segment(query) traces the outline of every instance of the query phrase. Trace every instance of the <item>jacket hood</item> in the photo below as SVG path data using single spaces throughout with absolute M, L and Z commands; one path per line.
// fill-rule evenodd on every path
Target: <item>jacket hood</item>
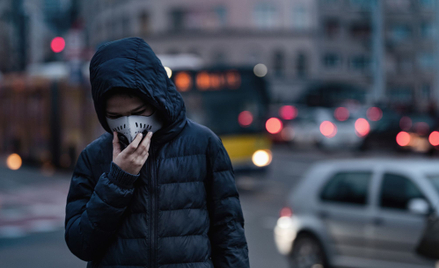
M 160 61 L 147 43 L 142 38 L 134 37 L 109 42 L 99 47 L 92 59 L 90 65 L 90 79 L 94 104 L 97 115 L 100 122 L 104 129 L 111 134 L 113 134 L 106 121 L 105 112 L 105 102 L 106 94 L 113 90 L 124 91 L 135 94 L 145 101 L 156 107 L 164 120 L 163 128 L 154 133 L 153 140 L 170 140 L 182 130 L 186 122 L 185 106 L 182 98 L 180 94 L 176 89 L 172 81 L 168 77 L 166 72 Z

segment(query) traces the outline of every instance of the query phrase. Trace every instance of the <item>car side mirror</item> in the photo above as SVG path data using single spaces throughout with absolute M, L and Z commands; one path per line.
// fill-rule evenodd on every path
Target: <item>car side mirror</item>
M 430 206 L 426 200 L 421 198 L 413 198 L 415 199 L 411 199 L 408 204 L 408 209 L 411 213 L 423 215 L 426 215 L 430 213 Z

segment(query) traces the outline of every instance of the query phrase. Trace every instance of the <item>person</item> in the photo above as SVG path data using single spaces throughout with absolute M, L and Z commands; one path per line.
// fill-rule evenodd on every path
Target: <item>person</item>
M 197 267 L 234 268 L 249 267 L 248 250 L 244 229 L 244 220 L 230 159 L 219 137 L 209 129 L 186 118 L 185 107 L 182 97 L 168 77 L 164 68 L 148 44 L 141 38 L 133 37 L 110 42 L 99 47 L 90 63 L 90 79 L 94 106 L 100 123 L 106 132 L 83 149 L 74 168 L 66 204 L 65 239 L 70 251 L 79 258 L 88 262 L 86 267 Z

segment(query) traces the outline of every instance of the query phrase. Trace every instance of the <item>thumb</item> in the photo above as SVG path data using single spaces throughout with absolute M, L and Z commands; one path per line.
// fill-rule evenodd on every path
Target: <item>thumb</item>
M 119 140 L 117 134 L 118 133 L 114 131 L 113 134 L 114 138 L 113 136 L 113 161 L 121 152 L 121 150 Z

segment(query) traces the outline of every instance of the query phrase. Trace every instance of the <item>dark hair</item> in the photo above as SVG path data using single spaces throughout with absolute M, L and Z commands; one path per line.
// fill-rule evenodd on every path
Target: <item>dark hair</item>
M 142 98 L 137 94 L 136 94 L 134 89 L 124 88 L 113 88 L 106 92 L 103 99 L 107 100 L 111 97 L 117 95 L 122 95 L 130 97 L 130 98 L 137 97 Z

